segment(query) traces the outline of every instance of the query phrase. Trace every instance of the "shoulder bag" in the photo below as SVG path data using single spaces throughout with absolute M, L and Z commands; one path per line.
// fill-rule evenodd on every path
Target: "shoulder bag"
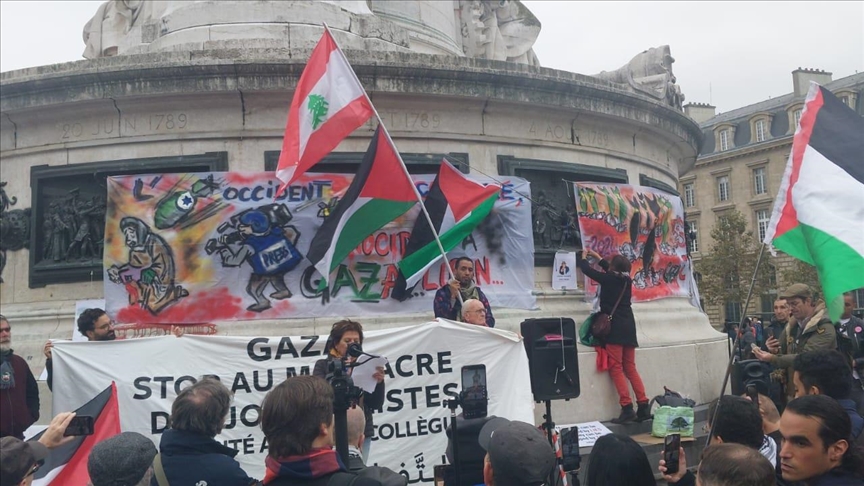
M 626 283 L 622 288 L 622 290 L 610 314 L 599 312 L 594 314 L 591 325 L 591 332 L 595 339 L 604 340 L 611 332 L 612 318 L 620 303 L 623 296 L 627 289 L 627 285 L 630 285 L 630 280 L 626 277 Z

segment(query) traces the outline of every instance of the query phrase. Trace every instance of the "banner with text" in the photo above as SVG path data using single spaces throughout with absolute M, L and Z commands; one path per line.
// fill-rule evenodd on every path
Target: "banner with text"
M 262 478 L 267 447 L 259 423 L 260 404 L 268 391 L 288 377 L 297 374 L 310 374 L 316 361 L 322 358 L 326 336 L 256 337 L 191 336 L 186 335 L 105 342 L 56 342 L 54 350 L 54 411 L 74 410 L 115 380 L 118 388 L 122 430 L 139 432 L 151 438 L 158 445 L 161 432 L 166 426 L 172 403 L 178 392 L 204 375 L 215 375 L 234 392 L 233 403 L 223 431 L 216 439 L 239 451 L 237 459 L 250 476 Z M 377 463 L 407 475 L 412 480 L 431 482 L 433 465 L 441 464 L 447 441 L 445 432 L 451 413 L 442 403 L 462 390 L 460 369 L 465 365 L 486 364 L 490 414 L 533 423 L 533 405 L 527 359 L 521 339 L 511 332 L 446 321 L 434 321 L 416 326 L 367 332 L 363 348 L 367 352 L 389 358 L 385 379 L 386 399 L 381 411 L 375 413 L 376 438 L 373 442 L 369 464 Z
M 679 197 L 648 187 L 614 184 L 598 184 L 574 183 L 580 231 L 584 247 L 595 251 L 605 258 L 618 254 L 625 256 L 631 263 L 631 276 L 633 280 L 632 302 L 638 302 L 676 296 L 690 297 L 694 290 L 691 262 L 687 254 L 685 238 L 683 205 Z M 586 296 L 595 296 L 598 287 L 597 283 L 585 276 Z
M 391 296 L 398 274 L 396 263 L 401 259 L 420 209 L 419 203 L 403 216 L 366 238 L 331 276 L 331 286 L 326 292 L 319 288 L 320 276 L 304 257 L 312 239 L 351 182 L 353 174 L 306 174 L 275 200 L 274 195 L 279 182 L 271 173 L 225 173 L 141 175 L 109 177 L 104 257 L 106 309 L 118 323 L 208 323 L 221 320 L 272 319 L 291 317 L 353 316 L 431 312 L 434 292 L 448 280 L 445 263 L 433 266 L 402 303 Z M 527 180 L 511 178 L 506 181 L 492 212 L 449 256 L 467 256 L 475 260 L 475 278 L 494 307 L 535 309 L 533 255 L 530 201 L 518 194 L 531 194 Z M 421 195 L 426 194 L 435 174 L 412 176 Z

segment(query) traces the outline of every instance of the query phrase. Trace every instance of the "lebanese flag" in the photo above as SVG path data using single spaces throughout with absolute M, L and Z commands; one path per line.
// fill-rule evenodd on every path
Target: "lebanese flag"
M 405 213 L 418 201 L 414 188 L 394 150 L 392 143 L 379 125 L 355 177 L 342 198 L 312 239 L 307 257 L 323 277 L 323 282 L 328 283 L 331 272 L 368 236 Z
M 823 288 L 831 319 L 836 322 L 842 313 L 844 292 L 864 287 L 864 183 L 864 119 L 826 89 L 812 82 L 799 124 L 794 136 L 792 149 L 775 203 L 764 242 L 796 258 L 816 267 Z
M 434 226 L 434 231 L 423 214 L 418 215 L 407 245 L 404 257 L 398 264 L 405 288 L 413 287 L 428 269 L 443 257 L 435 239 L 436 232 L 446 253 L 458 246 L 489 213 L 498 197 L 501 187 L 494 184 L 484 184 L 471 179 L 458 170 L 445 159 L 441 163 L 438 174 L 425 198 L 424 204 Z M 394 297 L 403 299 L 401 278 L 394 290 Z
M 313 51 L 296 88 L 288 116 L 282 147 L 275 175 L 283 182 L 277 193 L 277 197 L 289 185 L 333 150 L 340 142 L 372 116 L 373 110 L 363 88 L 359 83 L 350 65 L 328 30 L 326 30 Z
M 77 438 L 73 441 L 60 447 L 50 450 L 44 465 L 40 467 L 34 475 L 33 486 L 60 485 L 88 485 L 90 480 L 87 468 L 88 458 L 93 447 L 98 443 L 121 433 L 118 401 L 116 385 L 113 381 L 110 386 L 75 411 L 76 416 L 94 416 L 94 434 Z M 43 435 L 44 431 L 29 440 L 37 441 Z

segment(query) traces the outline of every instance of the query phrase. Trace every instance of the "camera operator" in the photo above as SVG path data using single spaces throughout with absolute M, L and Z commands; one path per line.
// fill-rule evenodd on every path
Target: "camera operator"
M 326 379 L 331 366 L 339 366 L 333 361 L 344 360 L 346 365 L 353 364 L 356 358 L 348 354 L 349 345 L 356 344 L 362 345 L 363 339 L 363 329 L 360 323 L 349 320 L 342 320 L 333 324 L 325 349 L 326 358 L 316 361 L 312 375 Z M 358 405 L 364 410 L 366 422 L 364 433 L 366 438 L 363 445 L 363 461 L 368 460 L 374 428 L 372 410 L 383 406 L 385 396 L 384 369 L 379 367 L 373 376 L 377 379 L 378 383 L 373 393 L 362 392 Z M 346 375 L 351 375 L 351 367 L 344 371 Z

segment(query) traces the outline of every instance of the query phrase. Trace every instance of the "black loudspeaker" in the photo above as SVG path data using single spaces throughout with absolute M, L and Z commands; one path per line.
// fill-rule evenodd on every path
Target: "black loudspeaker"
M 570 318 L 541 318 L 524 320 L 520 327 L 529 362 L 531 385 L 535 401 L 540 402 L 548 400 L 577 398 L 580 394 L 580 386 L 576 345 L 577 339 L 575 322 Z
M 770 377 L 771 365 L 754 359 L 749 360 L 737 361 L 734 365 L 732 371 L 731 389 L 733 395 L 740 396 L 745 395 L 748 385 L 754 385 L 759 393 L 771 397 Z

